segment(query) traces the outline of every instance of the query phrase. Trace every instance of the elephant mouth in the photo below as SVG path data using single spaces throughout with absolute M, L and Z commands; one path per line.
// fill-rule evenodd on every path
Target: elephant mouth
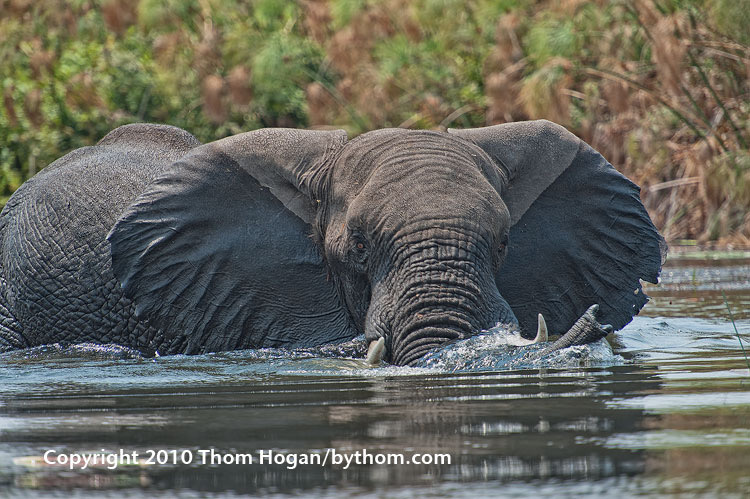
M 386 347 L 385 338 L 381 337 L 376 340 L 371 341 L 369 345 L 365 360 L 369 365 L 376 367 L 381 365 L 386 353 Z M 540 343 L 545 343 L 549 341 L 549 334 L 545 319 L 541 313 L 538 316 L 538 323 L 537 334 L 533 340 L 522 340 L 517 346 L 525 346 Z

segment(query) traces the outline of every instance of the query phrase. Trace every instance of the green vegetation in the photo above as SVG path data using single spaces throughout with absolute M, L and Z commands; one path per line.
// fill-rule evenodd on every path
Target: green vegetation
M 467 127 L 543 117 L 561 123 L 602 152 L 618 168 L 643 187 L 643 200 L 668 239 L 750 245 L 750 47 L 750 0 L 617 0 L 612 2 L 504 0 L 71 0 L 0 0 L 0 93 L 0 204 L 29 176 L 72 149 L 92 144 L 117 125 L 139 121 L 164 122 L 188 129 L 204 142 L 263 126 L 343 127 L 352 135 L 374 128 L 397 126 L 417 128 Z

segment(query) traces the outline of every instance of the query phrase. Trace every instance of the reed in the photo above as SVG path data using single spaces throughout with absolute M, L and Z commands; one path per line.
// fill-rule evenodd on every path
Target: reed
M 733 315 L 725 293 L 722 289 L 722 296 L 726 307 L 736 335 L 740 346 L 744 356 L 746 364 L 750 371 L 750 360 L 748 360 L 747 353 L 742 342 L 742 339 L 739 333 L 734 320 Z

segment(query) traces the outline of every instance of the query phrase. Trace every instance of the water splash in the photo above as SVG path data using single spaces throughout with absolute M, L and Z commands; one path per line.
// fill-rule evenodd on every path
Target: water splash
M 441 349 L 428 354 L 416 363 L 416 367 L 426 367 L 448 372 L 467 371 L 486 371 L 533 368 L 562 368 L 622 365 L 625 360 L 618 355 L 614 354 L 608 342 L 603 339 L 587 345 L 574 346 L 565 348 L 540 357 L 539 353 L 548 345 L 543 343 L 518 347 L 520 334 L 498 328 L 494 328 L 486 332 L 451 344 Z
M 62 343 L 55 343 L 2 353 L 0 357 L 4 363 L 35 361 L 44 361 L 74 359 L 87 360 L 141 359 L 146 358 L 142 353 L 135 349 L 115 344 L 82 343 L 78 344 Z
M 494 371 L 515 369 L 560 368 L 622 365 L 624 360 L 615 353 L 604 339 L 590 345 L 569 347 L 543 356 L 538 354 L 547 344 L 522 345 L 524 341 L 518 333 L 500 325 L 469 338 L 451 343 L 426 355 L 410 367 L 398 367 L 384 363 L 379 367 L 371 366 L 364 361 L 368 343 L 362 335 L 343 343 L 296 349 L 268 348 L 212 353 L 193 356 L 176 355 L 157 358 L 149 358 L 130 348 L 117 345 L 77 344 L 53 344 L 7 353 L 0 356 L 6 365 L 51 364 L 92 363 L 101 369 L 101 361 L 133 361 L 142 368 L 144 362 L 157 364 L 166 369 L 174 368 L 183 371 L 192 367 L 203 370 L 210 365 L 230 365 L 241 369 L 245 374 L 326 375 L 388 376 L 448 372 Z
M 364 362 L 368 343 L 362 335 L 340 344 L 297 349 L 270 348 L 213 354 L 238 358 L 269 361 L 308 361 L 301 364 L 297 363 L 295 371 L 300 374 L 313 374 L 303 370 L 322 371 L 329 375 L 333 371 L 373 375 L 392 375 L 431 372 L 488 371 L 545 367 L 560 368 L 622 365 L 625 359 L 614 354 L 608 342 L 603 340 L 587 345 L 569 347 L 540 357 L 538 353 L 546 347 L 547 343 L 527 345 L 519 333 L 502 325 L 466 339 L 453 342 L 424 356 L 409 367 L 397 367 L 384 363 L 376 369 Z M 287 374 L 288 369 L 281 369 Z

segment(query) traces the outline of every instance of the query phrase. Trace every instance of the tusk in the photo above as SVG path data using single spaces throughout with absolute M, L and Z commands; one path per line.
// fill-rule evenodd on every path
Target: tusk
M 540 312 L 538 315 L 538 327 L 536 337 L 532 340 L 524 338 L 519 334 L 517 339 L 512 344 L 516 346 L 523 346 L 546 342 L 549 340 L 548 336 L 548 329 L 544 318 Z
M 385 340 L 382 336 L 378 340 L 374 340 L 369 344 L 367 355 L 365 361 L 370 364 L 374 366 L 378 366 L 381 362 L 384 356 L 385 350 Z
M 548 342 L 548 331 L 545 319 L 540 312 L 538 315 L 538 329 L 537 334 L 533 342 L 534 343 Z

